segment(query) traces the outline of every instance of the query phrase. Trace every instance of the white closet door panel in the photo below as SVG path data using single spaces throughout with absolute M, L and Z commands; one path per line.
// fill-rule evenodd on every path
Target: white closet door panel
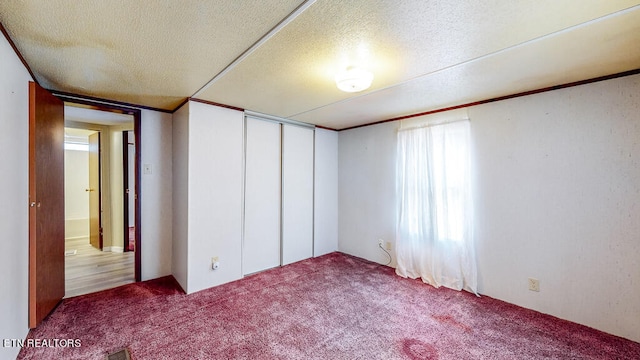
M 313 172 L 314 158 L 314 133 L 313 129 L 283 124 L 282 161 L 283 190 L 282 223 L 282 264 L 284 265 L 312 257 L 313 253 L 313 186 L 314 176 Z
M 313 256 L 316 257 L 333 252 L 338 250 L 338 132 L 333 130 L 315 129 L 314 172 L 314 248 Z
M 243 251 L 243 271 L 245 275 L 260 271 L 280 265 L 280 221 L 281 199 L 281 135 L 280 124 L 271 122 L 247 118 L 246 129 L 246 160 L 245 207 L 245 221 Z

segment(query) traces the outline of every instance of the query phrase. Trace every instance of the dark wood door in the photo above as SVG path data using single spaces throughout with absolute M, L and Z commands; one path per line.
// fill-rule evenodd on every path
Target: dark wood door
M 101 200 L 100 167 L 100 133 L 96 131 L 96 133 L 89 135 L 89 187 L 87 190 L 89 193 L 89 206 L 90 240 L 90 244 L 96 248 L 102 250 L 103 245 L 103 241 L 101 221 Z
M 52 311 L 65 295 L 64 259 L 65 244 L 64 223 L 64 107 L 63 102 L 35 83 L 29 82 L 30 99 L 29 108 L 29 257 L 29 327 L 34 328 Z

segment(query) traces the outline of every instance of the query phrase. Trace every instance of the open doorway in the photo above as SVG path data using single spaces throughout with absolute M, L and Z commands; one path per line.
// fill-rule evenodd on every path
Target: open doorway
M 135 115 L 126 112 L 69 103 L 65 103 L 65 219 L 67 230 L 65 236 L 65 297 L 80 295 L 119 286 L 136 281 L 139 276 L 139 256 L 136 250 L 139 239 L 135 226 L 138 213 L 136 209 L 136 172 Z M 133 138 L 130 150 L 129 137 Z

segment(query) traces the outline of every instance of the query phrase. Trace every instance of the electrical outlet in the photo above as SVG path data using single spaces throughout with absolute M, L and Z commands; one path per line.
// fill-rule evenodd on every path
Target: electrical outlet
M 220 264 L 219 263 L 219 258 L 216 256 L 211 258 L 211 268 L 212 270 L 216 270 L 218 269 Z
M 379 247 L 383 247 L 384 245 L 384 240 L 382 239 L 378 239 L 378 245 Z
M 540 290 L 540 284 L 538 279 L 530 278 L 528 278 L 528 282 L 529 290 L 532 291 L 539 292 Z
M 386 244 L 386 249 L 388 250 L 392 250 L 392 243 L 389 241 L 387 241 Z

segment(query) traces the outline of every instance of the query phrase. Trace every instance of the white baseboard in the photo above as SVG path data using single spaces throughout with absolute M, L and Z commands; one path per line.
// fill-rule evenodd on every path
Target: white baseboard
M 124 248 L 120 246 L 113 246 L 109 247 L 103 247 L 103 252 L 121 253 L 125 252 L 124 251 Z
M 65 237 L 65 240 L 71 240 L 84 239 L 88 239 L 89 237 L 89 235 L 85 235 L 81 236 L 77 236 L 69 237 Z

